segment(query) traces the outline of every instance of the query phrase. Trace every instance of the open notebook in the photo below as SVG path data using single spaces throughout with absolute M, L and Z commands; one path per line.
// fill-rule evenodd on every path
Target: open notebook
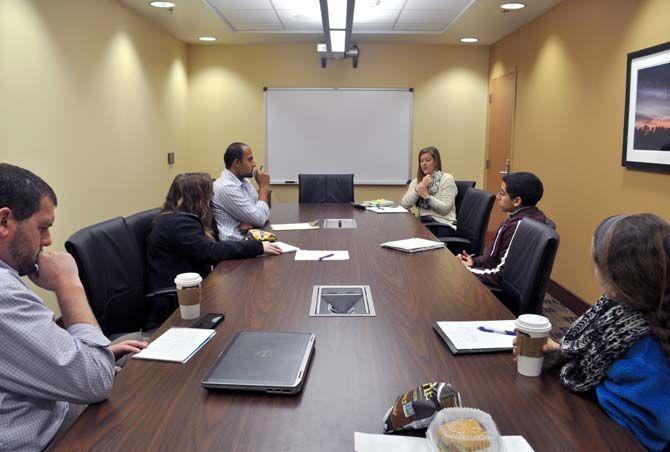
M 212 329 L 171 327 L 159 337 L 149 344 L 147 348 L 138 353 L 133 356 L 134 359 L 143 359 L 165 361 L 185 363 L 201 348 L 211 339 L 216 332 Z
M 411 238 L 402 240 L 387 242 L 381 244 L 380 246 L 394 249 L 410 253 L 434 249 L 439 249 L 445 247 L 444 243 L 439 241 L 435 241 L 419 238 Z

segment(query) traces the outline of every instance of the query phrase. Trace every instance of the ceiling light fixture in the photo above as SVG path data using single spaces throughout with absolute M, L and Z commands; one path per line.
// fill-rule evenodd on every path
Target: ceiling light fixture
M 321 17 L 324 31 L 325 43 L 317 44 L 317 52 L 321 60 L 321 67 L 325 69 L 327 59 L 343 59 L 347 57 L 352 57 L 353 63 L 353 67 L 356 68 L 358 63 L 359 51 L 357 46 L 351 44 L 351 38 L 353 23 L 354 8 L 355 0 L 319 0 L 321 12 Z
M 202 36 L 198 37 L 198 40 L 205 42 L 213 42 L 217 40 L 217 38 L 212 36 Z
M 479 39 L 475 37 L 462 37 L 464 38 L 460 38 L 460 42 L 467 43 L 475 43 L 479 41 Z
M 500 5 L 500 8 L 504 10 L 517 10 L 522 9 L 526 7 L 526 4 L 518 2 L 507 2 L 509 3 L 504 3 Z
M 176 6 L 175 3 L 166 1 L 151 1 L 150 6 L 158 8 L 172 9 Z

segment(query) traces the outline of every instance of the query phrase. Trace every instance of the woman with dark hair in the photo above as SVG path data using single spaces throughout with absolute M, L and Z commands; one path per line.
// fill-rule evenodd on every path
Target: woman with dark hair
M 593 255 L 596 279 L 603 291 L 601 298 L 585 313 L 574 322 L 559 344 L 550 340 L 543 350 L 551 360 L 562 364 L 560 375 L 562 384 L 573 392 L 594 394 L 605 412 L 618 423 L 632 431 L 643 445 L 652 450 L 664 450 L 670 443 L 670 224 L 652 214 L 625 215 L 609 217 L 597 227 L 593 240 Z
M 280 254 L 282 250 L 268 242 L 261 242 L 252 240 L 232 241 L 217 241 L 212 226 L 212 214 L 210 204 L 213 194 L 213 180 L 207 173 L 186 173 L 177 175 L 172 183 L 161 211 L 147 240 L 147 257 L 149 289 L 153 291 L 174 286 L 174 279 L 177 274 L 188 272 L 197 272 L 204 278 L 209 274 L 213 266 L 222 260 L 257 256 L 263 254 Z M 148 315 L 150 324 L 161 324 L 177 307 L 176 301 L 162 298 L 152 301 Z
M 417 176 L 410 184 L 406 193 L 400 202 L 402 206 L 408 209 L 417 207 L 419 215 L 424 222 L 436 222 L 444 225 L 439 232 L 440 237 L 453 235 L 456 228 L 456 219 L 455 202 L 457 191 L 454 179 L 450 173 L 442 172 L 441 157 L 438 149 L 431 146 L 423 149 L 419 152 Z

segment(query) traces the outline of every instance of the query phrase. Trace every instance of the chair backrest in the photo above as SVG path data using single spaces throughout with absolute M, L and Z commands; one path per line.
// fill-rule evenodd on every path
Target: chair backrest
M 559 243 L 558 233 L 548 225 L 529 218 L 524 218 L 519 223 L 515 232 L 508 251 L 504 267 L 502 290 L 501 298 L 504 304 L 516 315 L 529 313 L 542 314 L 542 305 Z
M 151 209 L 139 212 L 125 218 L 126 223 L 137 244 L 137 247 L 140 253 L 144 258 L 146 257 L 147 239 L 154 225 L 154 220 L 160 212 L 160 208 Z
M 85 228 L 72 235 L 65 243 L 65 248 L 74 258 L 78 266 L 80 278 L 84 286 L 91 308 L 105 335 L 136 331 L 143 326 L 145 318 L 144 275 L 144 258 L 139 252 L 135 238 L 130 231 L 124 218 L 118 217 Z
M 458 215 L 456 236 L 469 240 L 471 244 L 469 248 L 469 253 L 481 254 L 484 244 L 486 231 L 495 198 L 494 194 L 481 190 L 469 187 L 466 191 L 462 202 L 460 214 Z
M 354 174 L 299 174 L 299 203 L 349 203 L 354 201 Z
M 456 180 L 455 183 L 457 187 L 457 195 L 455 201 L 455 208 L 457 216 L 464 197 L 466 192 L 468 188 L 475 188 L 476 184 L 476 181 L 460 181 Z

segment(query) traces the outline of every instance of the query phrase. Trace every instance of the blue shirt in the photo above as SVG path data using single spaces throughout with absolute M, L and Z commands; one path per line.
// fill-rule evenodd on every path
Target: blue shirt
M 241 180 L 226 168 L 214 182 L 214 196 L 212 200 L 212 211 L 219 233 L 219 240 L 241 240 L 243 236 L 239 229 L 240 223 L 246 223 L 256 227 L 261 227 L 269 220 L 270 210 L 266 202 L 258 200 L 258 192 L 247 179 Z
M 54 322 L 54 313 L 46 307 L 41 299 L 31 291 L 15 270 L 0 259 L 0 451 L 39 451 L 45 448 L 59 429 L 68 411 L 68 402 L 87 404 L 104 400 L 112 387 L 114 376 L 114 356 L 108 348 L 109 342 L 96 324 L 75 324 L 64 330 Z
M 619 424 L 629 429 L 644 446 L 652 450 L 662 450 L 670 445 L 670 365 L 656 337 L 648 335 L 636 342 L 628 351 L 625 356 L 612 364 L 604 381 L 596 387 L 596 393 L 600 404 L 607 414 Z

